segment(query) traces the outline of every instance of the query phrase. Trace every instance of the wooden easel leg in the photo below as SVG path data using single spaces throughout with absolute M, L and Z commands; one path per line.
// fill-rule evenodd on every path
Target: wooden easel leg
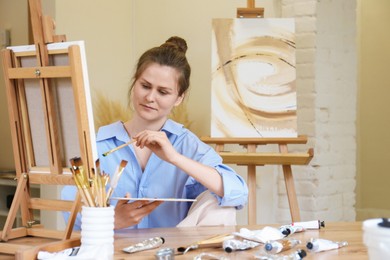
M 30 193 L 30 186 L 27 181 L 26 186 L 23 190 L 23 197 L 20 202 L 21 216 L 22 222 L 22 226 L 29 228 L 34 224 L 36 224 L 34 219 L 33 210 L 34 209 L 29 208 L 29 202 L 31 198 Z M 26 178 L 28 182 L 28 176 L 27 174 L 23 174 L 21 178 Z
M 27 186 L 27 181 L 28 179 L 27 174 L 22 174 L 18 181 L 17 187 L 12 204 L 7 217 L 3 230 L 1 234 L 1 241 L 8 241 L 10 233 L 16 217 L 18 209 L 21 204 L 22 200 L 24 200 L 25 193 Z
M 294 182 L 292 174 L 291 166 L 289 165 L 283 165 L 283 170 L 285 183 L 286 187 L 287 195 L 289 203 L 292 222 L 299 222 L 300 220 L 300 213 L 296 194 Z
M 248 182 L 247 180 L 249 192 L 248 199 L 248 224 L 251 225 L 255 225 L 257 222 L 256 216 L 257 214 L 256 192 L 257 191 L 256 184 L 256 165 L 248 165 Z M 247 147 L 247 151 L 248 153 L 252 153 L 256 152 L 256 145 L 248 145 Z
M 294 179 L 293 178 L 291 165 L 282 165 L 284 177 L 286 187 L 287 195 L 289 203 L 291 218 L 292 218 L 292 222 L 299 222 L 300 220 L 300 211 L 299 209 L 297 197 L 295 189 Z M 279 144 L 279 149 L 281 153 L 288 153 L 288 149 L 286 144 Z
M 249 165 L 248 168 L 248 182 L 247 180 L 249 193 L 248 198 L 248 224 L 251 225 L 255 225 L 257 221 L 256 220 L 256 170 L 256 166 L 254 165 Z
M 75 197 L 75 202 L 72 207 L 68 222 L 68 223 L 66 227 L 65 234 L 63 240 L 66 240 L 70 238 L 73 230 L 74 225 L 77 215 L 80 210 L 81 204 L 81 199 L 80 192 L 77 192 L 76 199 Z

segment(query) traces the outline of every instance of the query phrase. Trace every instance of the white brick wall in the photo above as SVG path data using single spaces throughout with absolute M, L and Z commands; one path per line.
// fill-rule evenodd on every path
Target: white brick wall
M 309 146 L 314 148 L 315 156 L 310 166 L 293 166 L 293 171 L 302 220 L 321 219 L 327 221 L 355 221 L 356 152 L 356 103 L 357 99 L 356 26 L 356 0 L 350 0 L 295 0 L 281 0 L 281 11 L 282 17 L 294 17 L 296 21 L 297 94 L 298 98 L 298 132 L 309 136 Z M 279 176 L 277 180 L 277 195 L 278 193 L 275 221 L 282 223 L 290 221 L 290 215 L 283 176 L 279 169 Z

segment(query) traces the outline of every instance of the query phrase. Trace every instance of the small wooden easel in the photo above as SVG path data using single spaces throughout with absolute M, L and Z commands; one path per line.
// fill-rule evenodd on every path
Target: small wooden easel
M 64 164 L 69 160 L 63 157 L 64 145 L 58 116 L 57 99 L 53 82 L 57 79 L 67 78 L 71 80 L 71 89 L 74 99 L 77 129 L 76 138 L 79 145 L 80 156 L 85 164 L 85 168 L 89 173 L 94 167 L 94 160 L 92 155 L 91 134 L 88 118 L 80 49 L 79 45 L 73 45 L 64 50 L 50 52 L 47 47 L 48 43 L 65 41 L 65 36 L 54 35 L 54 23 L 50 17 L 42 15 L 40 0 L 29 0 L 30 17 L 35 46 L 35 50 L 26 52 L 16 53 L 9 49 L 1 50 L 9 111 L 14 156 L 15 160 L 17 186 L 15 194 L 4 228 L 1 234 L 0 253 L 13 254 L 22 259 L 35 259 L 39 248 L 43 248 L 47 251 L 56 251 L 75 246 L 80 245 L 79 235 L 71 237 L 74 223 L 77 214 L 80 210 L 81 202 L 79 194 L 74 202 L 69 201 L 53 200 L 31 197 L 30 190 L 30 184 L 53 185 L 75 185 L 68 167 Z M 34 143 L 31 131 L 31 113 L 28 109 L 26 87 L 28 81 L 39 81 L 39 87 L 41 95 L 48 157 L 43 166 L 36 164 L 36 155 L 33 150 L 34 145 L 44 145 L 44 143 Z M 65 231 L 45 229 L 41 224 L 35 224 L 33 210 L 69 211 L 71 214 Z M 51 242 L 44 245 L 30 247 L 12 242 L 24 237 L 43 238 L 52 238 Z M 68 57 L 68 65 L 56 66 L 51 63 L 52 55 L 64 55 Z M 31 57 L 36 60 L 36 66 L 23 66 L 21 60 L 27 57 Z M 22 227 L 12 228 L 19 208 L 21 212 Z
M 248 198 L 248 225 L 256 225 L 256 166 L 273 165 L 282 165 L 292 221 L 295 222 L 300 221 L 300 215 L 298 203 L 296 195 L 291 165 L 307 165 L 311 160 L 314 154 L 313 149 L 309 149 L 307 153 L 289 153 L 287 144 L 307 144 L 307 136 L 299 136 L 296 138 L 214 138 L 206 137 L 200 138 L 206 143 L 211 144 L 215 144 L 216 151 L 220 154 L 223 159 L 224 163 L 247 166 L 249 195 Z M 247 0 L 247 8 L 237 8 L 237 18 L 259 18 L 264 17 L 264 8 L 255 8 L 255 0 Z M 274 144 L 278 145 L 279 153 L 259 153 L 256 150 L 259 145 L 266 145 L 269 144 Z M 224 144 L 237 144 L 246 148 L 248 152 L 228 152 L 224 151 Z

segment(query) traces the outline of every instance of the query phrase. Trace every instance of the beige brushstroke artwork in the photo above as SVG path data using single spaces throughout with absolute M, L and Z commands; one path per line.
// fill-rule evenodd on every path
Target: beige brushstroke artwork
M 297 137 L 297 109 L 295 81 L 296 77 L 295 58 L 294 20 L 286 18 L 278 19 L 214 19 L 212 25 L 212 87 L 211 99 L 212 103 L 211 132 L 211 137 Z

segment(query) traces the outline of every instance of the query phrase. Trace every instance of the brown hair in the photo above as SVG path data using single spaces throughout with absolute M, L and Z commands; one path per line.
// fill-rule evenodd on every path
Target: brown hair
M 164 42 L 161 46 L 152 48 L 143 53 L 139 59 L 137 65 L 136 69 L 131 86 L 129 90 L 129 97 L 131 96 L 131 92 L 134 85 L 136 81 L 150 64 L 156 63 L 163 66 L 168 66 L 176 69 L 179 74 L 178 83 L 179 87 L 178 94 L 180 96 L 184 94 L 189 88 L 190 80 L 191 69 L 186 57 L 187 45 L 185 40 L 177 36 L 170 37 L 165 43 Z

